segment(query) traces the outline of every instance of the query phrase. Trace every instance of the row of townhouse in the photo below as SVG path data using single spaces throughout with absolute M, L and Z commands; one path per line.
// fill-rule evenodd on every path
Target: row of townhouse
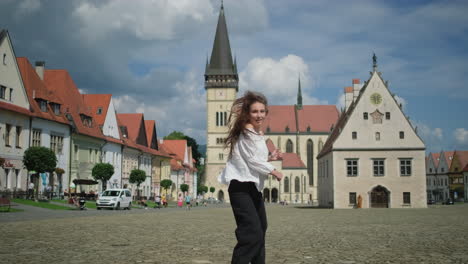
M 96 163 L 105 162 L 113 165 L 115 172 L 105 188 L 129 188 L 136 193 L 136 187 L 129 182 L 131 170 L 140 169 L 146 171 L 147 179 L 140 186 L 141 194 L 146 197 L 153 197 L 160 194 L 160 182 L 164 179 L 171 179 L 172 175 L 179 173 L 185 176 L 172 188 L 176 197 L 182 183 L 190 184 L 189 193 L 196 193 L 196 172 L 190 150 L 185 140 L 176 141 L 180 146 L 185 146 L 186 156 L 179 156 L 179 147 L 171 148 L 171 140 L 165 140 L 166 148 L 161 148 L 158 140 L 155 120 L 145 120 L 143 114 L 117 114 L 111 94 L 81 94 L 67 70 L 60 70 L 45 69 L 45 62 L 36 62 L 34 68 L 27 58 L 16 57 L 8 31 L 0 30 L 0 54 L 1 58 L 0 69 L 0 159 L 4 162 L 0 171 L 0 191 L 11 191 L 26 190 L 32 178 L 32 172 L 28 172 L 22 162 L 25 149 L 34 146 L 43 146 L 51 148 L 57 156 L 57 168 L 63 169 L 63 173 L 42 174 L 39 178 L 40 192 L 49 186 L 59 194 L 76 191 L 101 191 L 104 186 L 75 186 L 73 179 L 92 179 L 91 170 Z M 174 167 L 170 164 L 180 162 L 180 167 Z
M 426 176 L 427 196 L 429 200 L 433 200 L 436 202 L 442 202 L 450 198 L 459 201 L 468 201 L 468 187 L 466 183 L 468 182 L 468 151 L 462 151 L 456 150 L 454 151 L 442 151 L 439 153 L 430 153 L 426 158 Z

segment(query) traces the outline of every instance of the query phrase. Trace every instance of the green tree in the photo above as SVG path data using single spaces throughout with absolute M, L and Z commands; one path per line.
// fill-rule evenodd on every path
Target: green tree
M 167 191 L 172 185 L 172 181 L 169 179 L 165 179 L 161 181 L 160 184 L 166 192 L 166 197 L 167 195 Z
M 199 194 L 204 194 L 208 192 L 208 187 L 204 185 L 200 185 L 202 186 L 199 186 L 198 191 Z
M 215 187 L 210 187 L 210 191 L 212 194 L 212 198 L 213 196 L 214 191 L 215 193 Z
M 92 175 L 94 179 L 103 181 L 102 182 L 102 186 L 104 192 L 105 191 L 107 186 L 107 181 L 111 178 L 114 173 L 114 166 L 108 163 L 98 163 L 96 164 L 95 164 L 92 170 Z
M 38 200 L 39 183 L 38 178 L 39 173 L 49 173 L 50 176 L 55 169 L 57 164 L 57 159 L 55 153 L 51 149 L 44 147 L 30 147 L 24 152 L 23 161 L 24 166 L 26 167 L 28 171 L 35 171 L 34 177 L 35 187 L 35 199 Z
M 187 184 L 181 184 L 180 187 L 181 190 L 185 195 L 186 191 L 187 193 L 189 189 L 189 185 Z
M 139 188 L 140 184 L 146 180 L 146 175 L 145 171 L 137 169 L 135 169 L 131 171 L 129 179 L 129 182 L 137 185 L 137 200 L 140 200 L 140 192 Z
M 178 131 L 173 131 L 173 132 L 169 134 L 170 135 L 164 137 L 164 139 L 172 140 L 181 139 L 187 140 L 187 145 L 191 147 L 192 149 L 192 156 L 195 160 L 195 164 L 198 168 L 200 160 L 202 156 L 202 155 L 199 151 L 199 146 L 196 141 L 196 140 Z

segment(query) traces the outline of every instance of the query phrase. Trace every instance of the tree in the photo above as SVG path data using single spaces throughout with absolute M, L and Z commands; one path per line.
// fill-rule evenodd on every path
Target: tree
M 197 167 L 198 168 L 199 163 L 202 156 L 202 155 L 199 151 L 199 146 L 196 141 L 196 140 L 191 137 L 185 135 L 181 132 L 177 131 L 173 131 L 173 132 L 169 134 L 170 135 L 164 137 L 164 139 L 172 140 L 177 139 L 182 139 L 187 140 L 187 145 L 191 147 L 192 149 L 192 156 L 195 160 L 195 164 Z
M 140 192 L 139 188 L 140 184 L 146 180 L 146 175 L 145 171 L 137 169 L 135 169 L 131 171 L 130 175 L 129 182 L 133 184 L 137 184 L 137 200 L 140 200 Z
M 210 187 L 210 191 L 212 194 L 212 198 L 213 196 L 214 191 L 215 193 L 215 187 Z
M 107 185 L 107 181 L 111 178 L 114 173 L 114 166 L 108 163 L 96 163 L 92 170 L 92 175 L 94 179 L 102 181 L 102 185 L 103 191 L 106 190 Z
M 181 184 L 180 187 L 181 190 L 185 195 L 186 191 L 187 193 L 189 189 L 189 185 L 187 184 Z
M 24 152 L 23 161 L 24 166 L 26 167 L 28 171 L 34 171 L 35 173 L 34 182 L 35 180 L 35 199 L 38 200 L 39 183 L 38 178 L 39 173 L 49 173 L 49 176 L 55 170 L 57 163 L 57 159 L 55 153 L 51 149 L 44 147 L 30 147 Z
M 167 191 L 172 185 L 172 181 L 169 179 L 165 179 L 161 181 L 160 184 L 166 192 L 166 197 L 167 195 Z
M 208 192 L 208 187 L 204 185 L 200 185 L 198 189 L 198 193 L 200 194 L 204 194 Z

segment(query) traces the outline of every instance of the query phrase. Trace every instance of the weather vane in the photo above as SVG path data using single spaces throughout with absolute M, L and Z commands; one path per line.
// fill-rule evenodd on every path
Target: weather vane
M 376 71 L 377 67 L 377 58 L 374 52 L 373 54 L 373 58 L 372 56 L 373 60 L 373 70 Z

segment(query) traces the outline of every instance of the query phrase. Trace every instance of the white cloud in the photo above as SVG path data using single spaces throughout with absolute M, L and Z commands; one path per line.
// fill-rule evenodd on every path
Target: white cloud
M 24 0 L 19 4 L 18 9 L 18 15 L 22 15 L 32 13 L 38 10 L 41 6 L 41 1 L 39 0 Z
M 467 130 L 463 128 L 456 128 L 453 134 L 457 143 L 461 145 L 468 145 L 468 130 Z
M 121 31 L 129 33 L 142 40 L 168 40 L 177 38 L 177 35 L 196 28 L 208 20 L 214 20 L 215 11 L 213 6 L 209 0 L 188 0 L 166 1 L 161 0 L 155 1 L 132 1 L 116 0 L 104 3 L 100 2 L 97 4 L 91 1 L 84 1 L 75 9 L 74 14 L 82 23 L 82 33 L 89 37 L 99 38 L 115 31 Z
M 296 102 L 298 87 L 298 79 L 300 75 L 303 98 L 303 104 L 319 103 L 321 101 L 308 95 L 313 82 L 309 72 L 309 67 L 301 57 L 290 54 L 278 60 L 271 58 L 254 58 L 248 62 L 247 67 L 240 74 L 240 86 L 242 90 L 252 90 L 262 92 L 269 98 L 273 98 L 273 103 L 292 104 Z
M 447 141 L 448 140 L 444 139 L 443 133 L 443 129 L 441 128 L 433 128 L 421 122 L 417 121 L 411 121 L 412 124 L 415 128 L 419 136 L 421 137 L 425 144 L 426 148 L 428 152 L 437 152 L 444 148 L 446 145 Z

